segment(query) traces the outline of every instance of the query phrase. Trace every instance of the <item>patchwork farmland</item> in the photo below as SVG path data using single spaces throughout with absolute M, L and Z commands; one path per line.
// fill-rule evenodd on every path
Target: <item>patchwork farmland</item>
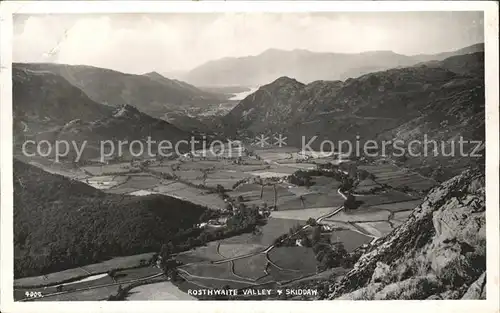
M 154 193 L 162 194 L 186 200 L 226 214 L 228 205 L 235 211 L 235 204 L 260 211 L 267 221 L 252 231 L 208 242 L 204 245 L 175 254 L 174 258 L 180 265 L 176 268 L 179 278 L 176 282 L 167 282 L 160 269 L 147 264 L 154 253 L 123 258 L 43 276 L 16 280 L 16 299 L 25 299 L 25 292 L 36 286 L 45 286 L 43 300 L 103 300 L 116 293 L 118 284 L 130 289 L 129 300 L 164 299 L 190 299 L 186 293 L 189 289 L 204 288 L 229 288 L 238 289 L 290 285 L 297 281 L 326 278 L 325 273 L 341 276 L 350 265 L 332 263 L 326 267 L 313 246 L 304 243 L 313 239 L 314 233 L 321 229 L 321 241 L 333 245 L 341 243 L 347 255 L 362 247 L 366 247 L 379 238 L 386 235 L 407 219 L 411 212 L 421 201 L 419 192 L 435 185 L 434 181 L 387 163 L 357 165 L 358 169 L 370 173 L 370 177 L 356 180 L 350 191 L 359 205 L 356 209 L 345 209 L 346 191 L 341 191 L 344 183 L 335 173 L 338 162 L 335 157 L 318 154 L 305 157 L 293 148 L 272 148 L 250 151 L 238 158 L 192 157 L 173 160 L 148 160 L 84 166 L 76 168 L 40 162 L 40 166 L 88 184 L 109 193 L 126 194 L 139 197 Z M 295 184 L 288 178 L 299 171 L 309 176 L 308 184 Z M 57 285 L 74 280 L 74 284 L 66 286 L 63 292 L 56 291 Z M 106 272 L 116 268 L 122 276 L 112 279 Z M 224 222 L 214 223 L 209 227 L 224 229 Z M 162 289 L 154 292 L 147 284 Z

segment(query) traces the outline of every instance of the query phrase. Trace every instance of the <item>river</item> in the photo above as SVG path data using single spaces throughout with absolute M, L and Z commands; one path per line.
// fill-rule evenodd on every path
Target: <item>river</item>
M 242 100 L 248 96 L 249 95 L 255 92 L 259 87 L 250 87 L 250 90 L 246 91 L 245 91 L 238 93 L 233 94 L 233 96 L 228 100 Z

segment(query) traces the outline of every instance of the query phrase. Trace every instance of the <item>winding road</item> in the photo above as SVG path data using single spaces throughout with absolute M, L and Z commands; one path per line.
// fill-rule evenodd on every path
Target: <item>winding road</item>
M 15 301 L 28 301 L 37 300 L 41 298 L 45 298 L 58 295 L 71 293 L 90 290 L 100 288 L 112 286 L 117 285 L 129 284 L 132 283 L 142 281 L 159 277 L 165 274 L 161 273 L 158 273 L 153 275 L 141 278 L 131 280 L 112 283 L 99 285 L 76 289 L 52 293 L 43 295 L 40 297 L 25 298 Z

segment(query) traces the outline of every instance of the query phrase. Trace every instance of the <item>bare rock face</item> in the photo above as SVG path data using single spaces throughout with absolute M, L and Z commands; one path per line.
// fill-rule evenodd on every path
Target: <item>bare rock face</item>
M 462 297 L 469 299 L 476 299 L 484 296 L 484 276 L 486 260 L 485 256 L 486 236 L 485 228 L 484 175 L 481 170 L 468 170 L 431 190 L 421 205 L 416 208 L 405 223 L 384 238 L 380 240 L 366 253 L 358 261 L 342 280 L 333 287 L 329 298 L 351 299 L 355 298 L 378 299 L 458 299 Z
M 486 272 L 485 272 L 472 284 L 462 298 L 463 299 L 471 300 L 472 299 L 486 299 Z
M 372 276 L 371 281 L 373 283 L 381 282 L 383 278 L 387 277 L 389 275 L 390 267 L 390 266 L 386 264 L 381 262 L 377 262 L 377 265 Z

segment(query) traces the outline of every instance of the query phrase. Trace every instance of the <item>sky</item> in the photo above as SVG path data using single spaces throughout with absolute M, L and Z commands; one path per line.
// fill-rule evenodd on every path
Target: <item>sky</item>
M 270 48 L 287 50 L 302 49 L 319 52 L 353 53 L 378 50 L 388 50 L 407 55 L 436 53 L 454 50 L 484 41 L 482 12 L 334 12 L 330 13 L 191 13 L 141 14 L 112 14 L 16 15 L 14 19 L 13 62 L 50 62 L 70 64 L 82 64 L 108 68 L 128 73 L 140 74 L 152 71 L 167 73 L 190 70 L 208 61 L 228 57 L 256 55 Z

